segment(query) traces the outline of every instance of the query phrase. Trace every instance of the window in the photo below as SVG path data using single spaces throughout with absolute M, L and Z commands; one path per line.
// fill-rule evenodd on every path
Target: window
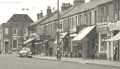
M 87 14 L 84 14 L 84 22 L 86 26 L 87 24 Z
M 97 11 L 95 11 L 95 25 L 97 22 Z
M 105 11 L 106 13 L 105 7 L 101 7 L 101 22 L 102 22 L 106 21 L 106 16 L 105 18 L 106 14 Z
M 88 18 L 88 12 L 87 14 L 86 12 L 85 17 L 86 21 L 85 19 L 86 25 L 88 25 L 88 21 L 89 23 Z
M 8 28 L 5 28 L 5 34 L 8 34 Z
M 91 26 L 91 20 L 92 22 L 91 18 L 92 20 L 92 12 L 89 12 L 89 21 L 88 21 Z
M 53 32 L 53 22 L 51 25 L 51 32 Z
M 75 25 L 79 24 L 78 23 L 78 16 L 76 16 L 75 20 L 76 18 L 76 24 Z
M 105 52 L 107 48 L 107 42 L 103 41 L 101 43 L 100 51 Z
M 75 25 L 74 21 L 74 17 L 72 17 L 71 20 L 72 24 L 71 22 L 72 27 L 73 29 Z
M 17 40 L 13 40 L 13 48 L 17 48 Z
M 72 18 L 70 16 L 69 24 L 71 30 L 72 27 Z
M 81 25 L 84 25 L 84 15 L 82 13 L 81 18 Z
M 13 28 L 13 34 L 17 34 L 17 29 L 15 28 Z
M 82 18 L 81 17 L 83 16 L 79 15 L 78 23 L 79 22 L 78 24 L 79 26 L 82 22 Z

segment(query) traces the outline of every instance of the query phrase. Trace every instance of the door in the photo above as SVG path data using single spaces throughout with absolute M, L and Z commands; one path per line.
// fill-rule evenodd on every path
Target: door
M 8 47 L 9 49 L 8 45 L 9 47 L 9 42 L 7 41 L 5 41 L 5 53 L 8 53 Z

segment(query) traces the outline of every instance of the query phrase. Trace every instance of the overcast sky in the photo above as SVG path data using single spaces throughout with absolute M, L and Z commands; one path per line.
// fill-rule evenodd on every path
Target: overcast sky
M 7 22 L 7 21 L 12 15 L 16 13 L 21 13 L 19 14 L 24 13 L 24 14 L 27 13 L 35 22 L 36 20 L 36 14 L 40 12 L 40 10 L 43 10 L 44 16 L 46 14 L 46 10 L 47 6 L 51 6 L 51 8 L 55 8 L 56 9 L 57 0 L 0 0 L 0 11 L 1 9 L 0 14 L 0 23 Z M 73 0 L 60 0 L 60 4 L 61 6 L 62 2 L 68 2 L 73 3 Z M 27 11 L 22 11 L 22 8 L 29 8 L 29 10 Z M 90 0 L 85 0 L 88 1 Z

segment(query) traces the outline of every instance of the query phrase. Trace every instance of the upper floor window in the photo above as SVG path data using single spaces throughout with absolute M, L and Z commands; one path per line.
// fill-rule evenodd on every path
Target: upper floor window
M 5 28 L 5 34 L 8 34 L 8 28 Z
M 87 25 L 87 14 L 84 14 L 84 24 Z
M 15 28 L 13 28 L 13 34 L 17 34 L 17 29 Z
M 17 43 L 18 45 L 17 41 L 18 40 L 13 40 L 13 48 L 17 48 Z
M 92 22 L 91 18 L 92 19 L 91 15 L 92 17 L 92 12 L 89 12 L 89 21 L 88 22 L 91 26 L 91 20 Z
M 94 11 L 95 19 L 94 20 L 96 25 L 97 21 L 97 11 Z
M 74 25 L 78 25 L 78 16 L 74 17 L 76 18 L 76 24 Z
M 74 28 L 75 24 L 74 22 L 74 18 L 72 16 L 71 19 L 71 28 Z
M 79 26 L 82 22 L 82 15 L 79 15 L 78 24 Z

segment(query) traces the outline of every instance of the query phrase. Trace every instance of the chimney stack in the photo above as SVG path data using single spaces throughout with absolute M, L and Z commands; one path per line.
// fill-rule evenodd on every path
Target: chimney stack
M 43 13 L 41 9 L 41 12 L 37 14 L 37 19 L 40 20 L 38 19 L 43 18 Z
M 81 5 L 85 3 L 85 0 L 74 0 L 74 6 Z
M 64 11 L 70 8 L 71 7 L 73 6 L 69 3 L 62 3 L 61 10 Z
M 48 6 L 47 11 L 47 16 L 50 16 L 52 13 L 51 8 L 52 7 Z

